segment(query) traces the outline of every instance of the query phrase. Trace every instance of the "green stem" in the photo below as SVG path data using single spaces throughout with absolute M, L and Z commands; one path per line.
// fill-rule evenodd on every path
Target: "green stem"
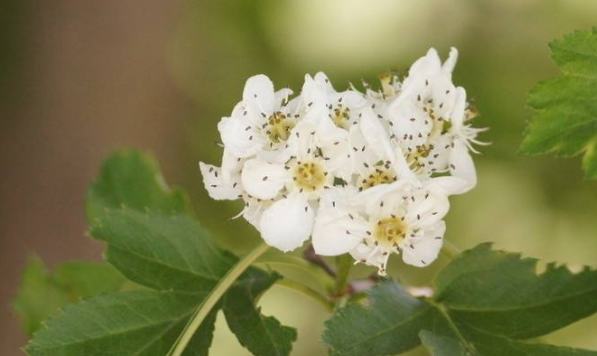
M 452 260 L 452 259 L 456 258 L 458 254 L 462 252 L 460 249 L 450 242 L 446 240 L 444 240 L 442 251 L 448 258 Z
M 214 289 L 198 307 L 178 339 L 174 344 L 168 355 L 173 356 L 181 356 L 190 341 L 197 330 L 213 308 L 224 294 L 246 269 L 250 267 L 252 263 L 268 250 L 269 246 L 263 242 L 242 259 L 231 269 L 227 273 L 220 281 Z
M 309 287 L 294 281 L 286 279 L 281 279 L 276 282 L 276 284 L 292 289 L 312 298 L 314 300 L 321 304 L 327 311 L 332 312 L 334 306 L 326 297 L 315 290 Z
M 322 287 L 328 289 L 333 287 L 335 280 L 321 269 L 300 257 L 291 254 L 273 253 L 267 253 L 254 263 L 256 265 L 273 265 L 286 266 L 297 269 L 309 274 L 309 275 L 320 283 Z
M 354 264 L 352 258 L 349 254 L 345 254 L 336 257 L 336 269 L 337 271 L 335 291 L 338 294 L 342 294 L 347 286 L 349 278 L 350 272 Z

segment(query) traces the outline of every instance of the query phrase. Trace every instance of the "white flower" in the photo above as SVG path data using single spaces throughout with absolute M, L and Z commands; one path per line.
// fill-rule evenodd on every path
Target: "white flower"
M 307 75 L 300 95 L 289 101 L 290 89 L 275 91 L 272 82 L 264 75 L 253 76 L 246 82 L 242 101 L 236 105 L 230 117 L 223 118 L 218 125 L 224 148 L 222 167 L 199 163 L 205 187 L 212 198 L 219 200 L 243 199 L 245 207 L 238 216 L 242 216 L 259 230 L 266 243 L 285 252 L 298 248 L 311 237 L 316 253 L 323 255 L 336 255 L 349 253 L 359 262 L 378 267 L 380 274 L 386 274 L 389 255 L 398 253 L 406 263 L 416 266 L 426 266 L 436 259 L 441 248 L 445 229 L 444 217 L 449 209 L 448 196 L 469 191 L 476 183 L 476 171 L 470 152 L 476 152 L 472 145 L 481 143 L 476 138 L 481 129 L 472 128 L 470 121 L 476 114 L 467 101 L 465 90 L 452 84 L 452 72 L 456 63 L 457 51 L 453 48 L 444 64 L 432 48 L 426 55 L 414 63 L 403 83 L 393 73 L 381 77 L 381 90 L 377 92 L 367 86 L 365 95 L 350 85 L 349 90 L 337 92 L 323 72 L 312 77 Z
M 358 122 L 360 110 L 368 104 L 367 100 L 363 94 L 351 89 L 341 92 L 336 91 L 325 74 L 319 71 L 314 78 L 306 74 L 301 94 L 302 100 L 306 109 L 304 119 L 313 123 L 318 147 L 329 162 L 329 166 L 333 168 L 341 179 L 349 179 L 352 172 L 352 167 L 350 161 L 350 131 Z
M 362 240 L 362 236 L 366 231 L 366 227 L 362 227 L 365 221 L 360 215 L 356 202 L 357 190 L 354 186 L 349 185 L 342 187 L 334 187 L 326 191 L 321 200 L 319 209 L 314 226 L 312 243 L 317 254 L 331 256 L 340 255 L 348 252 L 355 248 Z
M 269 163 L 257 158 L 246 161 L 241 174 L 242 186 L 250 196 L 262 199 L 275 199 L 274 203 L 264 210 L 257 227 L 267 243 L 283 251 L 293 250 L 301 246 L 303 242 L 310 237 L 314 218 L 314 207 L 322 192 L 333 185 L 333 172 L 329 167 L 326 159 L 321 155 L 316 143 L 316 138 L 313 125 L 308 122 L 301 122 L 292 132 L 293 136 L 289 139 L 288 148 L 292 155 L 288 161 L 282 164 Z
M 464 89 L 453 85 L 451 75 L 457 59 L 457 50 L 452 48 L 448 60 L 442 64 L 437 52 L 433 49 L 413 64 L 406 79 L 403 84 L 401 93 L 393 101 L 384 112 L 390 122 L 393 134 L 392 139 L 406 154 L 406 159 L 411 167 L 423 180 L 437 173 L 449 172 L 453 175 L 468 182 L 468 187 L 460 187 L 459 194 L 469 190 L 476 185 L 476 172 L 467 148 L 473 149 L 469 142 L 480 143 L 474 139 L 481 130 L 463 126 L 466 113 L 466 93 Z
M 351 89 L 341 92 L 336 91 L 327 77 L 324 73 L 318 72 L 313 78 L 308 75 L 305 76 L 305 83 L 302 89 L 301 95 L 307 107 L 305 117 L 319 124 L 318 129 L 326 130 L 332 126 L 327 124 L 333 124 L 335 127 L 347 130 L 353 125 L 357 123 L 358 114 L 360 109 L 364 107 L 368 102 L 363 94 L 355 90 Z
M 381 185 L 362 193 L 344 192 L 344 199 L 339 198 L 342 194 L 335 192 L 333 197 L 323 200 L 315 223 L 313 242 L 316 253 L 324 255 L 335 255 L 348 252 L 359 262 L 378 267 L 380 275 L 386 273 L 388 257 L 393 253 L 400 254 L 405 263 L 420 267 L 428 265 L 436 259 L 442 246 L 445 224 L 442 219 L 450 208 L 447 197 L 435 189 L 426 187 L 414 187 L 405 181 L 387 185 Z
M 216 200 L 234 200 L 241 196 L 243 191 L 240 181 L 240 174 L 242 166 L 241 160 L 233 156 L 228 150 L 224 150 L 222 162 L 222 168 L 200 162 L 200 170 L 202 174 L 205 188 L 210 196 L 211 197 Z
M 290 89 L 283 89 L 275 92 L 272 82 L 264 75 L 258 75 L 248 79 L 243 92 L 243 101 L 238 104 L 233 111 L 231 116 L 222 118 L 218 126 L 224 147 L 237 157 L 245 158 L 255 155 L 263 156 L 270 160 L 284 161 L 286 157 L 286 142 L 290 136 L 290 132 L 297 122 L 298 118 L 298 101 L 289 102 L 287 97 L 293 93 Z
M 286 197 L 277 201 L 264 211 L 260 220 L 259 226 L 262 237 L 268 244 L 284 252 L 292 251 L 301 246 L 310 237 L 312 229 L 314 217 L 314 213 L 313 209 L 308 202 L 306 196 L 297 192 L 293 192 Z
M 470 152 L 478 153 L 471 144 L 487 145 L 487 143 L 476 140 L 478 133 L 488 130 L 485 128 L 475 128 L 471 127 L 470 123 L 465 123 L 474 117 L 471 108 L 467 109 L 466 94 L 465 89 L 458 87 L 455 107 L 450 118 L 451 125 L 448 130 L 448 135 L 452 136 L 452 144 L 449 159 L 450 170 L 453 176 L 467 180 L 474 186 L 477 181 L 476 170 Z

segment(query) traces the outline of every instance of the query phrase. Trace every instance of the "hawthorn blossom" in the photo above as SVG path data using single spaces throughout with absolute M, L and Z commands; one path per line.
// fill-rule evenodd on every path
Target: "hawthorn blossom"
M 443 219 L 449 209 L 448 197 L 440 187 L 431 180 L 424 186 L 416 187 L 405 181 L 379 185 L 366 191 L 357 192 L 352 188 L 338 188 L 323 200 L 314 226 L 313 242 L 315 250 L 320 255 L 336 255 L 349 252 L 357 262 L 378 267 L 380 275 L 386 273 L 388 259 L 392 253 L 400 254 L 405 263 L 420 267 L 426 266 L 436 259 L 441 248 L 445 227 Z
M 352 172 L 350 145 L 351 134 L 353 127 L 357 124 L 361 109 L 365 107 L 368 103 L 364 95 L 352 89 L 340 92 L 336 91 L 327 77 L 324 73 L 319 72 L 313 77 L 306 75 L 301 94 L 302 100 L 306 107 L 305 119 L 313 123 L 318 144 L 324 156 L 328 159 L 330 166 L 334 168 L 342 179 L 349 179 Z
M 244 158 L 256 155 L 263 156 L 271 160 L 284 161 L 286 157 L 286 142 L 290 136 L 291 131 L 300 117 L 298 113 L 297 101 L 289 102 L 288 98 L 293 92 L 289 89 L 274 90 L 273 83 L 264 75 L 257 75 L 248 79 L 243 92 L 243 100 L 234 109 L 230 117 L 223 117 L 218 126 L 224 147 L 237 157 Z
M 205 189 L 216 200 L 242 200 L 245 206 L 239 214 L 257 228 L 266 243 L 284 252 L 295 250 L 311 238 L 316 253 L 330 256 L 348 253 L 358 262 L 377 267 L 381 275 L 386 273 L 389 256 L 397 254 L 408 264 L 421 267 L 429 265 L 438 257 L 446 227 L 443 220 L 449 209 L 449 196 L 466 192 L 475 186 L 477 178 L 471 152 L 477 153 L 473 145 L 484 144 L 476 139 L 482 129 L 471 127 L 476 112 L 467 100 L 466 91 L 452 83 L 452 73 L 459 53 L 453 48 L 444 63 L 432 48 L 412 65 L 403 82 L 394 73 L 380 76 L 381 88 L 377 91 L 368 86 L 363 94 L 351 85 L 347 90 L 337 91 L 325 74 L 306 75 L 300 94 L 293 97 L 290 89 L 275 90 L 271 81 L 262 74 L 247 79 L 242 98 L 229 117 L 223 117 L 218 126 L 224 149 L 221 168 L 200 162 Z
M 475 169 L 469 151 L 473 149 L 469 142 L 480 144 L 474 139 L 481 130 L 472 128 L 468 125 L 464 126 L 467 105 L 465 88 L 453 86 L 451 75 L 457 60 L 458 52 L 452 47 L 449 57 L 443 64 L 435 50 L 431 48 L 426 55 L 415 62 L 403 84 L 401 93 L 397 96 L 384 112 L 391 126 L 395 143 L 405 151 L 407 160 L 415 172 L 423 179 L 437 173 L 449 172 L 454 176 L 465 180 L 469 183 L 467 189 L 463 189 L 461 193 L 473 188 L 476 183 Z
M 225 148 L 222 160 L 222 167 L 218 167 L 200 162 L 199 164 L 203 179 L 205 188 L 213 199 L 220 200 L 235 200 L 244 192 L 240 183 L 240 175 L 242 168 L 241 159 L 234 156 Z
M 257 226 L 263 238 L 268 244 L 286 252 L 300 247 L 304 241 L 310 237 L 318 199 L 323 191 L 333 185 L 333 171 L 318 149 L 314 132 L 314 127 L 307 122 L 302 122 L 292 131 L 293 135 L 289 142 L 289 150 L 292 154 L 286 163 L 270 163 L 257 158 L 246 161 L 241 176 L 242 185 L 249 195 L 261 199 L 272 199 L 276 200 L 269 207 L 264 210 Z

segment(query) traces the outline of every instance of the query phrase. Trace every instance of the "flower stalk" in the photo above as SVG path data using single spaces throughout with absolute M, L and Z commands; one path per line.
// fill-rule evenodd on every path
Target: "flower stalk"
M 267 244 L 262 243 L 243 258 L 231 269 L 227 273 L 220 281 L 216 287 L 199 306 L 196 310 L 183 331 L 168 353 L 168 356 L 181 356 L 190 341 L 197 330 L 213 308 L 217 304 L 220 299 L 232 285 L 242 274 L 246 270 L 262 255 L 270 248 Z

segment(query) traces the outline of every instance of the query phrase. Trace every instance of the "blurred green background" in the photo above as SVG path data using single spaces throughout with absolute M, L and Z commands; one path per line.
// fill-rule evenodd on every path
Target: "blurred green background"
M 585 264 L 597 266 L 597 182 L 583 180 L 579 160 L 548 157 L 521 157 L 516 154 L 529 113 L 525 106 L 526 94 L 536 81 L 558 75 L 548 56 L 547 42 L 568 32 L 597 25 L 597 2 L 585 0 L 443 0 L 427 1 L 405 0 L 187 1 L 57 1 L 3 0 L 0 5 L 0 216 L 0 355 L 18 355 L 25 340 L 10 306 L 28 253 L 38 253 L 51 267 L 64 260 L 100 259 L 102 246 L 85 237 L 83 202 L 86 187 L 97 173 L 102 159 L 112 150 L 121 147 L 138 147 L 156 154 L 169 181 L 188 189 L 200 218 L 225 246 L 241 254 L 258 242 L 258 235 L 245 221 L 228 219 L 239 211 L 239 204 L 210 201 L 202 187 L 197 161 L 219 164 L 220 154 L 216 124 L 240 99 L 245 78 L 258 73 L 268 74 L 277 85 L 299 89 L 305 73 L 326 72 L 339 90 L 364 78 L 374 80 L 379 72 L 395 69 L 404 71 L 432 45 L 445 57 L 450 46 L 458 47 L 461 56 L 454 76 L 456 84 L 464 86 L 482 113 L 476 124 L 492 128 L 481 139 L 494 143 L 476 157 L 479 179 L 477 188 L 464 196 L 455 197 L 448 218 L 447 238 L 463 249 L 485 241 L 494 241 L 498 247 L 568 264 L 575 268 Z M 327 313 L 312 302 L 276 286 L 261 301 L 264 310 L 300 331 L 293 355 L 326 354 L 319 337 Z M 597 317 L 590 318 L 543 339 L 558 344 L 597 349 Z M 390 274 L 410 285 L 425 285 L 445 262 L 443 258 L 427 269 L 410 268 L 393 258 Z M 211 355 L 247 354 L 228 333 L 220 317 Z M 356 274 L 366 275 L 371 269 L 358 268 Z M 411 355 L 424 355 L 419 349 Z

